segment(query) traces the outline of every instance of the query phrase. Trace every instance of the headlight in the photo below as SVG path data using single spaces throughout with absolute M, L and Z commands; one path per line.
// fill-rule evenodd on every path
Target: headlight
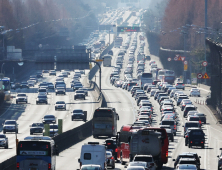
M 2 140 L 2 143 L 6 143 L 5 139 L 3 142 Z

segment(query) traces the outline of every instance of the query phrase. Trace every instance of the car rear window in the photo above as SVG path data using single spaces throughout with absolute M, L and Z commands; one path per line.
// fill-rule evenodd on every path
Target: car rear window
M 200 125 L 197 123 L 186 123 L 185 126 L 188 127 L 198 127 Z
M 174 125 L 174 121 L 162 121 L 162 125 Z
M 192 117 L 188 120 L 193 121 L 199 121 L 199 117 Z
M 196 164 L 196 162 L 194 161 L 180 161 L 179 165 L 180 164 Z
M 152 157 L 135 157 L 134 161 L 148 162 L 152 162 Z

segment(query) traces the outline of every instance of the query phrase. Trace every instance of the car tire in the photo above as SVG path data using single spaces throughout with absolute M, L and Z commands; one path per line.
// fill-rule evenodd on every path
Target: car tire
M 26 100 L 26 105 L 28 103 Z
M 189 142 L 188 146 L 190 149 L 192 147 L 190 143 Z
M 76 100 L 76 97 L 74 97 L 74 100 Z
M 17 100 L 16 103 L 17 104 L 18 104 Z
M 99 137 L 95 135 L 93 135 L 93 139 L 94 137 L 95 139 Z
M 174 132 L 174 136 L 176 136 L 176 132 Z
M 187 146 L 187 143 L 185 141 L 185 146 Z
M 5 149 L 8 149 L 8 142 L 7 145 L 6 144 Z
M 115 169 L 115 162 L 114 165 L 113 164 L 112 169 Z
M 36 102 L 36 105 L 38 105 L 38 102 Z
M 173 139 L 172 137 L 171 142 L 174 142 L 174 138 Z
M 34 134 L 30 132 L 30 135 L 32 135 Z
M 85 100 L 85 96 L 83 99 Z
M 197 96 L 200 97 L 200 95 Z
M 48 102 L 45 103 L 48 104 Z
M 57 110 L 55 107 L 55 112 Z
M 18 128 L 16 131 L 16 134 L 18 134 Z
M 56 94 L 57 96 L 57 93 Z
M 6 132 L 7 131 L 3 130 L 3 134 L 6 134 Z
M 204 144 L 200 147 L 203 149 L 204 149 Z
M 66 110 L 66 109 L 67 108 L 63 109 Z

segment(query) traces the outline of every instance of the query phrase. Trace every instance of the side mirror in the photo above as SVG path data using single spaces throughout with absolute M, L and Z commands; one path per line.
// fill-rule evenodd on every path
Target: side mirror
M 219 158 L 219 155 L 216 156 Z
M 201 156 L 198 157 L 201 158 Z
M 175 159 L 172 160 L 175 161 Z

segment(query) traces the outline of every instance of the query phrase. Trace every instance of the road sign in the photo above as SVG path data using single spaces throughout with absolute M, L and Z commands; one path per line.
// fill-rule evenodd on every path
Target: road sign
M 187 65 L 189 63 L 186 61 L 184 61 L 184 65 Z
M 187 71 L 188 65 L 184 65 L 184 71 Z
M 177 61 L 178 59 L 177 55 L 175 58 L 174 56 L 174 60 Z
M 127 27 L 122 26 L 118 26 L 117 28 L 117 32 L 140 32 L 140 27 L 138 26 L 125 26 Z
M 198 73 L 197 76 L 198 79 L 202 79 L 203 75 L 200 73 Z
M 202 66 L 206 67 L 208 65 L 207 61 L 203 61 L 202 64 Z
M 166 60 L 171 61 L 172 59 L 170 57 Z
M 203 79 L 209 79 L 209 77 L 207 73 L 205 73 L 203 77 Z
M 178 61 L 182 61 L 182 57 L 180 55 L 178 58 Z
M 184 61 L 185 59 L 185 57 L 181 57 L 181 60 Z

